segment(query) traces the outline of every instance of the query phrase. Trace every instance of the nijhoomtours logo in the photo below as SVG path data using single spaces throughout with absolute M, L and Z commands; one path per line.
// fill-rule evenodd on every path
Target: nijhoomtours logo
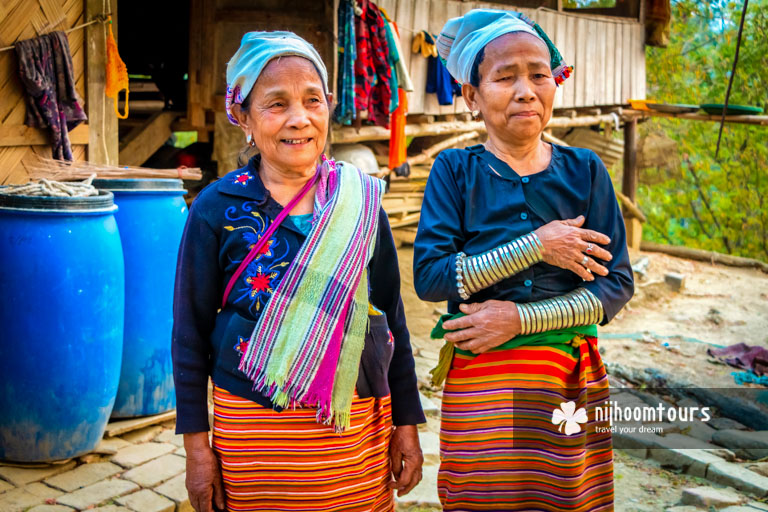
M 696 421 L 707 422 L 712 418 L 710 407 L 701 407 L 695 406 L 685 407 L 667 406 L 660 402 L 657 406 L 642 406 L 636 405 L 623 407 L 616 401 L 607 401 L 606 405 L 594 407 L 594 420 L 599 423 L 608 422 L 608 426 L 596 426 L 596 432 L 616 431 L 618 426 L 613 423 L 642 423 L 638 425 L 628 425 L 620 427 L 621 431 L 627 433 L 654 433 L 660 428 L 652 424 L 665 422 L 672 423 L 687 423 Z

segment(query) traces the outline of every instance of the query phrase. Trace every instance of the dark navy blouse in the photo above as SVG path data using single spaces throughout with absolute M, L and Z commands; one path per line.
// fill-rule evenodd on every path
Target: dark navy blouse
M 254 390 L 252 382 L 238 368 L 241 355 L 265 305 L 279 284 L 306 237 L 300 216 L 287 217 L 264 248 L 239 278 L 220 312 L 223 291 L 239 264 L 282 209 L 262 183 L 258 172 L 259 160 L 257 155 L 244 167 L 228 174 L 205 188 L 192 204 L 180 247 L 175 288 L 172 352 L 177 400 L 177 433 L 208 431 L 207 388 L 209 375 L 220 388 L 268 407 L 274 407 L 269 398 Z M 379 223 L 374 252 L 368 266 L 370 302 L 385 314 L 387 323 L 394 339 L 394 352 L 388 371 L 388 382 L 392 398 L 392 418 L 395 425 L 417 424 L 425 421 L 420 402 L 413 358 L 400 290 L 400 280 L 396 249 L 385 211 L 379 210 Z
M 607 277 L 597 276 L 593 282 L 585 282 L 573 272 L 542 262 L 471 296 L 467 302 L 480 302 L 492 299 L 526 303 L 562 295 L 579 287 L 585 287 L 598 297 L 605 311 L 604 323 L 610 321 L 634 293 L 633 277 L 626 245 L 625 227 L 609 174 L 599 157 L 591 150 L 553 145 L 549 167 L 539 173 L 522 177 L 480 144 L 462 150 L 456 149 L 442 151 L 434 163 L 427 184 L 414 249 L 414 282 L 417 293 L 423 300 L 434 301 L 448 300 L 448 311 L 455 313 L 461 300 L 456 286 L 455 257 L 460 250 L 471 256 L 499 246 L 553 221 L 586 216 L 584 227 L 610 236 L 611 242 L 606 248 L 614 257 L 610 262 L 599 261 L 610 271 Z

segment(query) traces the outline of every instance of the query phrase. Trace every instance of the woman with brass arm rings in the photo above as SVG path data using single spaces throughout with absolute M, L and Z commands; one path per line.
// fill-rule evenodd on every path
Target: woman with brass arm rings
M 540 137 L 551 116 L 556 89 L 572 72 L 539 26 L 516 12 L 475 10 L 447 22 L 438 39 L 438 49 L 452 75 L 463 84 L 462 95 L 475 116 L 482 116 L 489 134 L 486 144 L 442 152 L 435 161 L 427 185 L 414 252 L 414 284 L 421 299 L 432 301 L 448 300 L 449 315 L 441 319 L 434 334 L 443 333 L 446 343 L 434 375 L 439 382 L 446 375 L 442 409 L 439 494 L 445 510 L 521 510 L 574 511 L 613 510 L 613 474 L 611 433 L 597 429 L 593 408 L 608 399 L 608 381 L 597 347 L 597 325 L 610 321 L 633 295 L 633 279 L 627 251 L 623 221 L 608 173 L 599 158 L 589 150 L 547 144 Z

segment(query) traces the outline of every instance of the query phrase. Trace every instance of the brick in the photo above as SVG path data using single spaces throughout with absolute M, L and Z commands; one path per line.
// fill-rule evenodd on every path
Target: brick
M 132 445 L 120 450 L 110 459 L 115 463 L 126 468 L 131 468 L 176 450 L 174 445 L 166 443 L 144 443 L 146 444 Z
M 746 498 L 729 489 L 722 489 L 711 487 L 698 487 L 694 488 L 683 489 L 681 502 L 686 505 L 691 505 L 703 508 L 710 508 L 719 509 L 734 505 L 739 505 L 745 502 Z
M 39 505 L 27 510 L 27 512 L 74 512 L 75 509 L 61 505 L 49 505 Z
M 159 486 L 154 489 L 157 492 L 171 499 L 177 503 L 177 512 L 191 512 L 192 508 L 189 499 L 185 483 L 186 474 L 182 473 Z
M 45 503 L 45 499 L 51 499 L 56 498 L 63 493 L 57 490 L 40 483 L 33 483 L 26 486 L 13 489 L 6 492 L 0 495 L 0 511 L 5 512 L 14 512 L 21 511 L 33 506 Z
M 737 464 L 723 461 L 725 462 L 710 464 L 707 469 L 706 478 L 711 481 L 719 484 L 733 487 L 739 490 L 754 494 L 759 497 L 763 497 L 768 496 L 768 477 L 763 476 L 753 472 Z
M 167 498 L 156 493 L 148 489 L 145 489 L 138 492 L 116 499 L 116 502 L 138 512 L 174 512 L 175 508 L 175 503 Z
M 7 466 L 0 466 L 0 477 L 17 487 L 21 487 L 27 484 L 40 481 L 56 474 L 67 471 L 75 467 L 75 461 L 70 461 L 64 464 L 55 464 L 42 468 L 27 468 Z
M 73 492 L 64 495 L 56 499 L 58 503 L 71 506 L 77 509 L 86 509 L 104 502 L 135 491 L 140 488 L 132 482 L 115 478 L 99 482 Z
M 128 471 L 123 474 L 122 478 L 132 481 L 143 487 L 153 487 L 185 471 L 187 461 L 183 458 L 172 454 L 160 457 Z
M 44 482 L 49 485 L 60 489 L 67 492 L 71 492 L 75 490 L 92 484 L 110 477 L 122 471 L 121 467 L 109 462 L 98 462 L 100 463 L 84 464 L 72 470 L 47 479 Z
M 173 444 L 178 447 L 183 447 L 184 445 L 183 434 L 176 434 L 173 430 L 165 430 L 153 439 L 157 442 L 168 443 Z
M 157 436 L 164 429 L 158 425 L 153 425 L 129 432 L 120 436 L 122 439 L 128 442 L 136 444 L 149 442 Z
M 14 488 L 14 486 L 2 480 L 0 480 L 0 494 L 1 494 L 9 490 Z
M 132 444 L 119 437 L 115 437 L 113 438 L 108 438 L 102 439 L 93 451 L 95 453 L 110 455 L 114 455 L 119 450 L 126 447 Z

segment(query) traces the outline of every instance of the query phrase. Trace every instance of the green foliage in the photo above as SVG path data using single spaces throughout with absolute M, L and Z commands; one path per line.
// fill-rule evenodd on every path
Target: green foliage
M 662 180 L 640 185 L 637 199 L 649 218 L 649 229 L 644 230 L 644 236 L 649 240 L 768 260 L 768 177 L 764 174 L 768 166 L 768 126 L 726 124 L 718 161 L 715 157 L 719 123 L 656 118 L 642 125 L 642 133 L 660 132 L 676 141 L 682 156 L 681 168 L 670 170 Z M 688 0 L 673 1 L 673 16 L 670 45 L 665 49 L 647 47 L 648 98 L 667 103 L 723 103 L 734 58 L 742 1 L 703 2 Z M 752 0 L 749 5 L 738 63 L 729 103 L 760 106 L 768 111 L 766 92 L 768 86 L 768 0 Z

